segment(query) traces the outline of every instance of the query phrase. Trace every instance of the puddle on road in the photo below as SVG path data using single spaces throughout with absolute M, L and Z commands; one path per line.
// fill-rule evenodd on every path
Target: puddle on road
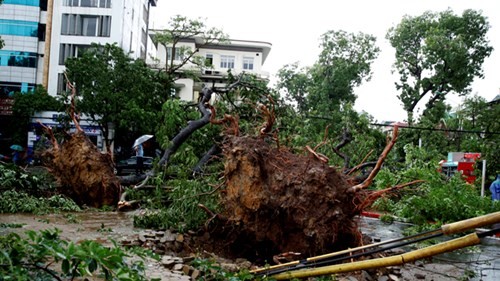
M 37 231 L 41 230 L 58 228 L 62 231 L 61 238 L 77 242 L 83 240 L 97 240 L 105 244 L 111 243 L 111 239 L 118 241 L 122 238 L 130 236 L 141 230 L 133 227 L 133 214 L 120 212 L 78 212 L 76 213 L 50 214 L 46 215 L 20 214 L 0 214 L 0 223 L 4 223 L 23 224 L 22 228 L 4 228 L 0 227 L 0 235 L 4 235 L 10 232 L 24 233 L 27 230 L 33 230 Z

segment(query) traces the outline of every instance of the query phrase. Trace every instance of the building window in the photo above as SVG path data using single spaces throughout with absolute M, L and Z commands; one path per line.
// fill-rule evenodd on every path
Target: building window
M 86 36 L 96 36 L 97 32 L 96 33 L 97 23 L 97 16 L 82 16 L 82 30 L 81 35 Z
M 17 5 L 32 6 L 39 7 L 40 4 L 40 0 L 4 0 L 3 3 L 4 4 L 12 4 Z
M 182 61 L 184 58 L 183 52 L 182 52 L 181 48 L 175 48 L 175 55 L 174 60 L 177 61 Z M 172 57 L 172 47 L 167 47 L 167 61 L 170 61 Z
M 0 97 L 10 97 L 16 92 L 26 92 L 33 91 L 35 87 L 35 84 L 22 82 L 8 82 L 0 81 Z
M 4 50 L 0 50 L 0 66 L 11 66 L 22 67 L 37 68 L 37 53 L 27 52 L 12 51 Z
M 63 4 L 64 6 L 77 7 L 93 7 L 106 8 L 110 8 L 111 6 L 111 0 L 63 0 Z
M 243 69 L 246 70 L 253 70 L 254 68 L 254 58 L 250 57 L 243 57 Z
M 235 64 L 235 58 L 234 56 L 222 55 L 221 54 L 221 58 L 220 67 L 223 68 L 233 69 Z
M 141 58 L 145 60 L 146 58 L 146 52 L 144 48 L 144 47 L 141 46 L 140 51 L 140 58 Z
M 40 9 L 43 11 L 47 11 L 47 0 L 41 0 L 40 3 Z
M 143 46 L 146 46 L 147 44 L 147 34 L 145 29 L 142 29 L 141 32 L 141 42 Z
M 110 37 L 111 27 L 111 16 L 100 16 L 99 19 L 99 29 L 98 36 L 103 37 Z
M 206 54 L 205 61 L 205 66 L 209 67 L 213 66 L 213 54 Z
M 80 15 L 78 14 L 63 14 L 62 18 L 61 27 L 61 35 L 70 35 L 91 36 L 106 37 L 110 37 L 111 23 L 111 16 Z
M 83 7 L 98 7 L 98 0 L 81 0 L 81 2 L 80 6 Z
M 143 5 L 143 12 L 142 14 L 144 23 L 148 24 L 146 23 L 148 23 L 149 13 L 147 8 L 146 5 Z
M 39 41 L 45 41 L 46 31 L 46 24 L 41 24 L 41 22 L 38 26 L 38 30 L 37 34 Z
M 81 56 L 82 52 L 90 47 L 89 45 L 85 45 L 67 44 L 60 44 L 59 65 L 64 65 L 67 59 Z
M 62 73 L 58 73 L 57 89 L 57 93 L 67 92 L 66 91 L 68 90 L 64 74 Z
M 33 37 L 38 37 L 38 22 L 35 22 L 16 20 L 0 19 L 0 35 L 26 36 Z

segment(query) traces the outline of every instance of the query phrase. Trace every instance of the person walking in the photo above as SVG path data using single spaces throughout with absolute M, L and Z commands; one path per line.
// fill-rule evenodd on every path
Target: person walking
M 492 199 L 493 201 L 500 200 L 500 174 L 497 174 L 496 180 L 491 183 L 490 188 Z
M 144 145 L 140 144 L 134 147 L 136 155 L 136 175 L 143 173 L 143 159 L 144 153 L 143 146 Z
M 492 199 L 494 202 L 500 200 L 500 174 L 497 174 L 496 180 L 491 183 L 490 188 Z M 500 228 L 500 223 L 499 225 L 498 223 L 493 225 L 493 228 Z M 498 238 L 500 238 L 500 232 L 498 232 L 494 235 Z

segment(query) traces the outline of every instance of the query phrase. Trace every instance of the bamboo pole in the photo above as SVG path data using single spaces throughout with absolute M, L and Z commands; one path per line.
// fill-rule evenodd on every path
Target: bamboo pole
M 269 276 L 277 280 L 285 280 L 295 278 L 302 278 L 341 273 L 378 268 L 390 266 L 402 265 L 406 263 L 433 256 L 439 254 L 478 244 L 481 242 L 476 232 L 462 237 L 447 241 L 442 243 L 406 253 L 399 255 L 376 259 L 342 264 L 328 266 L 317 268 L 292 271 Z
M 254 273 L 258 273 L 271 270 L 290 266 L 297 265 L 301 263 L 307 263 L 314 262 L 346 254 L 374 247 L 388 244 L 405 240 L 415 238 L 421 237 L 425 235 L 431 235 L 435 234 L 440 233 L 440 229 L 405 237 L 392 239 L 370 244 L 361 246 L 355 248 L 351 248 L 335 252 L 312 257 L 308 258 L 304 260 L 298 260 L 271 266 L 264 267 L 255 269 L 249 272 Z
M 300 264 L 305 264 L 353 252 L 391 243 L 414 238 L 441 233 L 448 235 L 459 233 L 474 228 L 500 223 L 500 212 L 497 212 L 489 214 L 444 225 L 439 229 L 406 237 L 389 240 L 340 251 L 326 254 L 309 258 L 271 266 L 264 267 L 252 270 L 251 273 L 256 274 L 265 274 L 265 272 L 276 269 L 294 266 Z
M 483 226 L 492 225 L 496 223 L 500 223 L 500 211 L 497 212 L 481 216 L 465 220 L 444 225 L 441 227 L 441 231 L 446 235 L 454 234 L 458 233 L 475 228 L 481 227 Z

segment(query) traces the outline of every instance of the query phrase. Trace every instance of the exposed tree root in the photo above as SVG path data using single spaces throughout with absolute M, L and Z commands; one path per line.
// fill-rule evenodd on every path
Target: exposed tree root
M 75 112 L 74 100 L 75 98 L 76 90 L 68 81 L 68 86 L 72 92 L 71 97 L 70 116 L 73 121 L 76 128 L 76 132 L 72 134 L 67 134 L 63 143 L 59 144 L 54 135 L 51 128 L 42 125 L 50 139 L 53 146 L 42 154 L 43 163 L 60 184 L 62 193 L 70 197 L 80 205 L 85 205 L 93 207 L 101 207 L 105 205 L 111 206 L 115 206 L 118 201 L 121 188 L 120 183 L 113 170 L 114 165 L 110 155 L 101 153 L 98 149 L 88 138 L 84 133 L 78 122 Z
M 217 233 L 236 246 L 243 243 L 249 247 L 239 247 L 233 250 L 248 257 L 269 259 L 279 253 L 301 253 L 303 257 L 360 245 L 362 236 L 358 229 L 355 217 L 372 204 L 378 198 L 385 194 L 419 182 L 415 181 L 376 192 L 365 190 L 372 182 L 397 139 L 397 128 L 395 128 L 392 140 L 388 144 L 377 161 L 370 164 L 374 168 L 368 177 L 361 183 L 353 186 L 353 182 L 359 183 L 354 176 L 347 176 L 328 165 L 328 158 L 315 150 L 326 141 L 328 127 L 325 131 L 325 140 L 314 148 L 306 146 L 307 155 L 296 155 L 285 149 L 279 149 L 263 139 L 271 130 L 268 125 L 274 124 L 274 117 L 269 110 L 262 110 L 267 120 L 258 137 L 228 135 L 223 143 L 223 149 L 225 169 L 224 175 L 226 188 L 223 198 L 224 211 L 221 215 L 227 219 Z M 343 141 L 333 149 L 340 155 L 339 149 L 353 139 L 348 132 L 344 132 Z M 368 164 L 361 164 L 346 172 L 351 174 Z M 210 222 L 218 217 L 210 213 Z

